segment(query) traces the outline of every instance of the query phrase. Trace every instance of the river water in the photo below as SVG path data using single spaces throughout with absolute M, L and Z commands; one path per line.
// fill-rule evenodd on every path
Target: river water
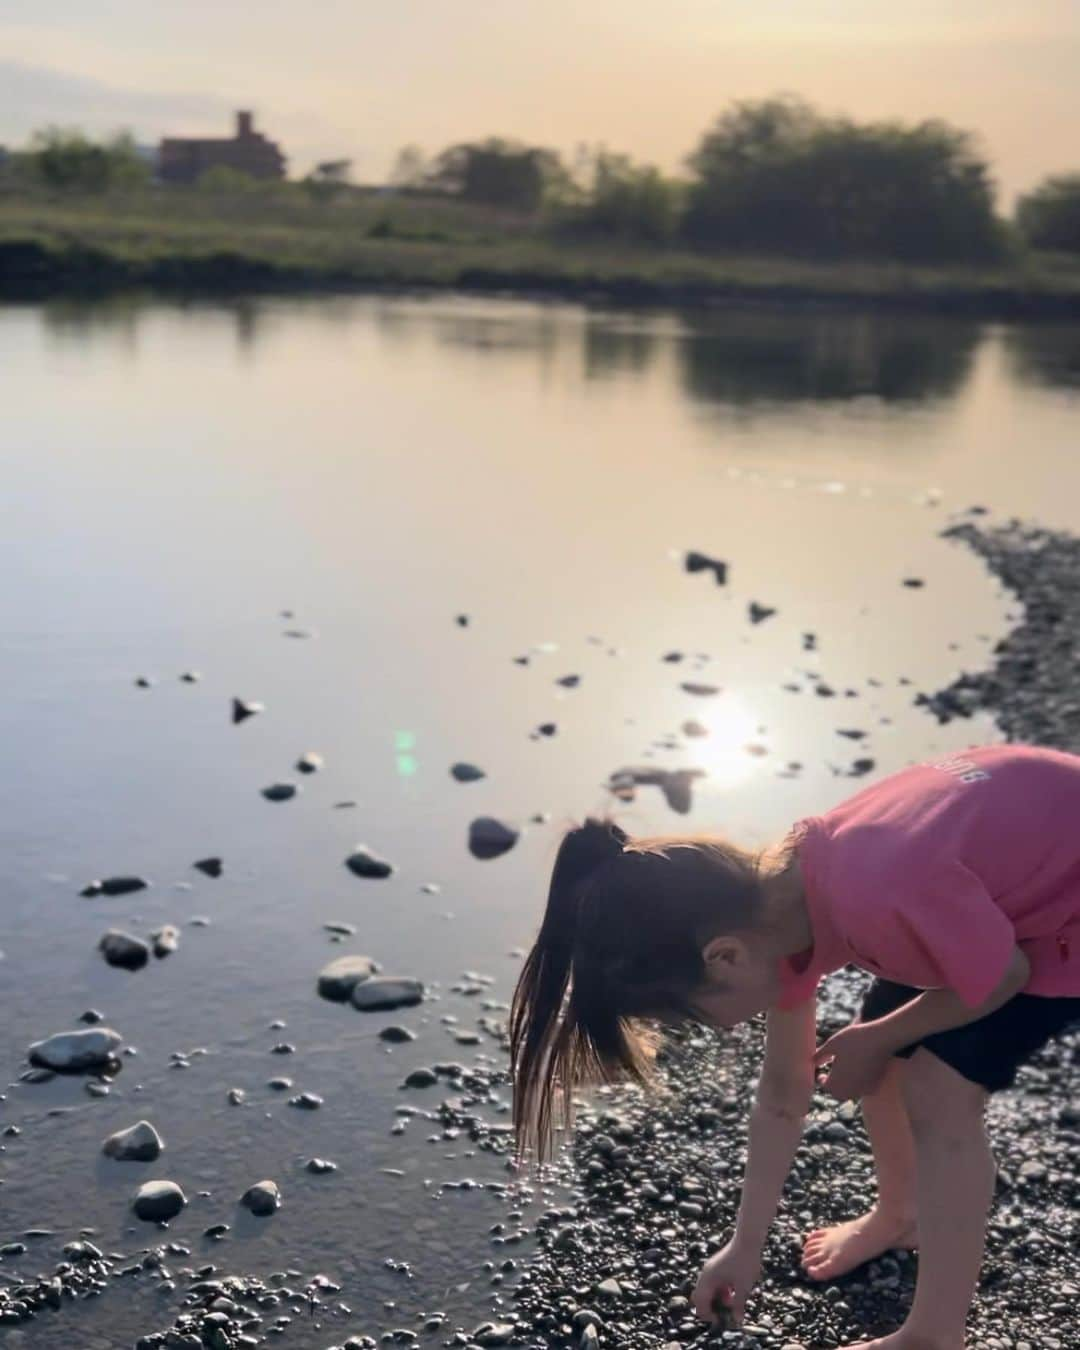
M 295 1327 L 284 1342 L 312 1347 L 445 1308 L 465 1320 L 490 1308 L 488 1227 L 506 1214 L 487 1190 L 441 1192 L 445 1180 L 507 1181 L 506 1165 L 416 1121 L 392 1136 L 395 1106 L 429 1101 L 398 1086 L 411 1067 L 498 1052 L 455 1045 L 444 1015 L 471 1029 L 484 1001 L 505 1002 L 538 917 L 561 825 L 608 804 L 607 776 L 628 764 L 701 769 L 689 814 L 675 814 L 653 786 L 617 809 L 631 832 L 712 829 L 757 844 L 856 789 L 849 767 L 868 756 L 876 774 L 999 735 L 988 719 L 939 727 L 912 699 L 985 662 L 1016 606 L 967 550 L 938 536 L 951 516 L 974 506 L 1063 528 L 1080 528 L 1080 330 L 910 318 L 761 312 L 681 316 L 463 299 L 316 298 L 180 304 L 130 300 L 0 308 L 0 535 L 2 699 L 0 962 L 5 1090 L 0 1178 L 0 1244 L 38 1227 L 55 1232 L 0 1264 L 4 1276 L 45 1269 L 83 1226 L 107 1249 L 130 1251 L 160 1239 L 129 1213 L 133 1189 L 150 1176 L 178 1180 L 192 1201 L 169 1235 L 230 1270 L 326 1272 L 354 1312 L 322 1335 Z M 79 1079 L 20 1083 L 28 1042 L 72 1026 L 92 1006 L 136 1048 L 106 1099 L 90 1099 Z M 172 1318 L 161 1298 L 124 1286 L 86 1309 L 44 1316 L 11 1344 L 121 1346 Z M 425 981 L 434 997 L 417 1010 L 368 1017 L 315 997 L 314 977 L 328 959 L 354 950 Z M 94 948 L 106 927 L 146 934 L 165 922 L 182 928 L 180 952 L 133 974 L 107 967 Z M 155 1165 L 106 1163 L 103 1137 L 145 1116 L 168 1146 Z M 508 855 L 480 862 L 465 847 L 469 821 L 493 814 L 524 831 Z M 273 1220 L 236 1220 L 236 1197 L 263 1176 L 278 1180 L 285 1202 Z M 326 757 L 295 799 L 275 805 L 259 795 L 309 749 Z M 357 880 L 342 861 L 361 842 L 397 865 L 389 881 Z M 80 898 L 88 880 L 133 871 L 154 882 L 135 896 Z M 264 1084 L 282 1072 L 326 1100 L 319 1112 L 296 1111 Z M 692 548 L 728 562 L 727 585 L 682 565 Z M 406 1023 L 419 1039 L 390 1048 L 376 1034 L 389 1019 Z M 263 714 L 232 726 L 233 696 L 263 701 Z M 457 784 L 447 770 L 459 759 L 481 766 L 485 779 Z M 492 977 L 479 996 L 453 991 L 465 970 Z M 302 1171 L 313 1154 L 339 1163 L 329 1178 Z M 209 854 L 225 859 L 217 881 L 190 866 Z M 353 923 L 357 934 L 334 946 L 325 923 Z M 215 1221 L 234 1227 L 214 1248 L 200 1234 Z M 718 685 L 719 695 L 685 693 L 681 681 Z M 710 728 L 703 738 L 680 734 L 689 717 Z M 752 625 L 751 601 L 777 611 Z

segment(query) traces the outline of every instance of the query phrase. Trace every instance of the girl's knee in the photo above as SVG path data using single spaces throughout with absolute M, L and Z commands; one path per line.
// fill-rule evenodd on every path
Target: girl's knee
M 922 1046 L 905 1064 L 901 1080 L 901 1091 L 913 1132 L 931 1132 L 937 1135 L 957 1135 L 969 1138 L 974 1130 L 981 1130 L 987 1092 L 983 1087 L 970 1081 Z

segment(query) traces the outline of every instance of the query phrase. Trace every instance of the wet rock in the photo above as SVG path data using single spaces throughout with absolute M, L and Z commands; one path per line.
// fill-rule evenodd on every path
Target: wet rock
M 310 1092 L 303 1092 L 289 1099 L 288 1104 L 298 1109 L 312 1111 L 319 1109 L 324 1104 L 324 1100 L 320 1095 Z
M 32 1064 L 61 1072 L 78 1072 L 103 1067 L 108 1064 L 121 1044 L 121 1036 L 110 1028 L 98 1027 L 91 1029 L 60 1033 L 30 1045 L 27 1056 Z
M 395 869 L 391 863 L 377 856 L 365 845 L 359 844 L 345 862 L 348 869 L 355 875 L 362 878 L 377 879 L 383 879 L 391 876 Z
M 331 1173 L 337 1170 L 337 1164 L 331 1161 L 316 1157 L 308 1160 L 305 1166 L 305 1170 L 310 1173 L 317 1175 L 322 1175 Z
M 278 1091 L 283 1091 L 290 1090 L 293 1085 L 293 1079 L 283 1076 L 278 1076 L 269 1080 L 267 1085 L 271 1090 Z
M 280 1207 L 281 1199 L 279 1188 L 272 1180 L 263 1180 L 254 1184 L 244 1192 L 240 1203 L 254 1215 L 261 1217 L 269 1217 Z
M 230 1105 L 237 1106 L 243 1105 L 246 1099 L 246 1092 L 242 1089 L 233 1087 L 229 1089 L 226 1095 Z
M 137 970 L 146 965 L 150 955 L 150 949 L 147 943 L 129 934 L 114 929 L 106 932 L 99 941 L 98 948 L 109 965 L 130 970 Z
M 202 679 L 200 671 L 190 670 L 181 673 L 179 680 L 185 683 L 197 683 Z
M 134 683 L 136 687 L 147 689 L 152 687 L 154 682 L 151 678 L 139 676 L 135 678 Z
M 379 1038 L 390 1043 L 403 1043 L 410 1042 L 416 1039 L 416 1033 L 407 1028 L 396 1024 L 392 1024 L 382 1028 L 379 1033 Z
M 519 831 L 492 817 L 482 816 L 474 819 L 469 825 L 468 846 L 473 856 L 482 860 L 489 860 L 500 856 L 514 847 L 520 836 Z
M 286 802 L 296 796 L 300 789 L 298 785 L 282 782 L 278 782 L 261 789 L 261 795 L 266 799 L 273 802 Z
M 693 738 L 700 738 L 709 735 L 709 728 L 695 719 L 689 719 L 683 723 L 681 729 L 684 735 Z
M 131 893 L 147 888 L 150 884 L 148 880 L 139 876 L 131 875 L 122 875 L 90 882 L 80 893 L 83 897 L 91 897 L 102 895 L 113 897 Z
M 324 765 L 324 757 L 316 752 L 306 752 L 297 759 L 295 767 L 298 771 L 305 774 L 312 774 L 320 771 Z
M 363 955 L 348 955 L 336 959 L 327 964 L 320 973 L 317 980 L 317 990 L 320 996 L 330 1001 L 345 1002 L 349 1000 L 356 986 L 376 974 L 378 966 L 371 958 Z
M 165 925 L 159 929 L 153 931 L 151 935 L 154 957 L 161 959 L 177 951 L 180 937 L 180 930 L 173 925 Z
M 238 724 L 265 711 L 265 706 L 260 702 L 242 699 L 234 697 L 232 701 L 232 724 Z
M 478 1345 L 486 1347 L 503 1346 L 507 1344 L 516 1331 L 514 1323 L 498 1322 L 486 1322 L 475 1328 L 472 1334 L 472 1340 Z
M 456 762 L 451 766 L 450 773 L 456 781 L 464 783 L 480 780 L 486 777 L 485 771 L 468 762 Z
M 728 564 L 724 561 L 713 558 L 701 552 L 690 550 L 685 555 L 684 562 L 685 570 L 689 573 L 695 573 L 707 570 L 712 572 L 717 584 L 722 586 L 726 583 L 728 575 Z
M 748 615 L 751 623 L 757 625 L 778 612 L 775 607 L 766 606 L 755 601 L 748 604 Z
M 95 1009 L 86 1009 L 80 1016 L 78 1020 L 88 1025 L 95 1025 L 104 1020 L 104 1014 Z
M 145 1221 L 156 1222 L 167 1222 L 180 1213 L 186 1206 L 187 1199 L 179 1185 L 171 1181 L 162 1180 L 147 1182 L 138 1189 L 131 1206 L 137 1217 Z
M 426 1088 L 436 1085 L 438 1081 L 438 1076 L 431 1068 L 419 1067 L 410 1072 L 403 1081 L 403 1086 L 409 1088 Z
M 389 1010 L 419 1004 L 423 998 L 423 983 L 413 978 L 384 975 L 376 975 L 367 980 L 357 983 L 352 990 L 351 1001 L 354 1007 L 362 1011 L 376 1011 Z
M 549 721 L 539 724 L 537 728 L 538 733 L 546 737 L 551 737 L 555 735 L 557 731 L 557 724 Z
M 192 866 L 211 878 L 218 878 L 222 875 L 223 867 L 223 860 L 219 857 L 209 857 L 196 861 Z
M 921 588 L 925 586 L 925 580 L 915 577 L 904 578 L 902 583 L 905 587 L 912 588 Z
M 680 683 L 680 689 L 687 693 L 697 696 L 712 696 L 720 693 L 720 687 L 714 684 L 691 681 L 685 681 Z
M 555 682 L 559 685 L 566 688 L 577 688 L 581 681 L 581 676 L 576 674 L 570 674 L 557 678 Z
M 466 627 L 469 622 L 469 616 L 463 613 L 455 616 L 455 621 L 459 627 Z
M 151 1123 L 145 1120 L 141 1120 L 133 1126 L 110 1135 L 104 1142 L 102 1151 L 106 1156 L 119 1161 L 147 1162 L 156 1160 L 164 1147 L 163 1141 Z
M 862 730 L 856 729 L 837 729 L 837 734 L 844 737 L 855 741 L 859 741 L 865 739 L 868 733 Z

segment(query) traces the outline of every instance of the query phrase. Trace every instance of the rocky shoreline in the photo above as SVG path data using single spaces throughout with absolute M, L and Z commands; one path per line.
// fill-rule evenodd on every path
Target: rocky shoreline
M 711 1344 L 767 1350 L 828 1350 L 899 1326 L 912 1295 L 918 1256 L 898 1250 L 824 1287 L 803 1277 L 797 1260 L 808 1229 L 862 1213 L 874 1183 L 870 1147 L 856 1107 L 817 1094 L 765 1257 L 764 1273 L 741 1330 L 710 1331 L 694 1317 L 688 1298 L 701 1262 L 727 1238 L 738 1206 L 748 1113 L 760 1060 L 762 1027 L 674 1034 L 663 1056 L 660 1088 L 650 1095 L 630 1086 L 601 1090 L 580 1113 L 573 1143 L 541 1177 L 514 1171 L 506 1113 L 505 1006 L 484 996 L 491 979 L 471 973 L 453 992 L 479 998 L 475 1033 L 444 1017 L 459 1046 L 485 1046 L 472 1062 L 413 1067 L 403 1078 L 404 1103 L 385 1103 L 390 1134 L 402 1135 L 411 1116 L 431 1123 L 434 1141 L 462 1138 L 497 1165 L 501 1178 L 445 1184 L 489 1190 L 505 1208 L 505 1218 L 490 1228 L 491 1257 L 482 1273 L 492 1292 L 467 1325 L 434 1306 L 406 1324 L 367 1328 L 359 1335 L 344 1291 L 328 1275 L 291 1268 L 260 1277 L 201 1262 L 180 1242 L 164 1242 L 126 1253 L 101 1251 L 87 1230 L 63 1247 L 63 1260 L 42 1274 L 23 1274 L 35 1231 L 0 1245 L 0 1334 L 71 1304 L 104 1295 L 129 1278 L 160 1289 L 158 1322 L 135 1342 L 138 1350 L 178 1346 L 219 1350 L 286 1342 L 326 1350 L 359 1350 L 420 1341 L 464 1349 L 504 1345 L 655 1350 Z M 1080 1032 L 1079 1027 L 1045 1048 L 1021 1073 L 1015 1090 L 994 1096 L 989 1122 L 1000 1174 L 981 1286 L 971 1319 L 972 1343 L 986 1350 L 1069 1350 L 1078 1339 L 1076 1253 L 1080 1239 Z M 965 520 L 944 533 L 974 549 L 1025 606 L 1020 623 L 996 647 L 992 666 L 915 700 L 943 722 L 989 709 L 1010 739 L 1080 749 L 1080 700 L 1070 694 L 1074 644 L 1080 645 L 1080 539 L 1014 522 L 989 529 Z M 394 984 L 399 1001 L 372 1006 L 410 1008 L 424 996 L 417 983 L 381 976 L 371 958 L 351 956 L 331 963 L 317 979 L 321 996 L 366 1012 L 355 991 Z M 820 1036 L 847 1024 L 858 1005 L 866 977 L 846 970 L 827 982 L 818 1005 Z M 119 1035 L 104 1028 L 38 1044 L 33 1074 L 50 1074 L 59 1054 L 82 1053 L 90 1036 L 98 1059 L 118 1051 Z M 162 1144 L 147 1121 L 106 1141 L 108 1157 L 156 1156 Z M 267 1223 L 280 1202 L 275 1182 L 264 1181 L 247 1206 Z M 386 1028 L 385 1042 L 411 1040 L 408 1028 Z

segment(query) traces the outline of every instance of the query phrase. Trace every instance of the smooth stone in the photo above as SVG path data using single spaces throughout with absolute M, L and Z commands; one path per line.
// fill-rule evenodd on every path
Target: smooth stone
M 516 1330 L 515 1324 L 509 1323 L 486 1322 L 477 1327 L 472 1334 L 472 1339 L 476 1344 L 487 1347 L 505 1345 L 514 1334 Z
M 403 1081 L 403 1086 L 409 1088 L 426 1088 L 436 1085 L 438 1081 L 438 1076 L 431 1068 L 420 1067 L 411 1071 Z
M 222 875 L 223 867 L 223 859 L 219 857 L 209 857 L 196 861 L 192 866 L 207 876 L 213 878 L 218 878 Z
M 313 1111 L 319 1109 L 323 1104 L 323 1098 L 317 1094 L 309 1092 L 303 1092 L 289 1099 L 288 1104 L 298 1109 Z
M 167 924 L 151 933 L 154 956 L 160 959 L 177 952 L 180 935 L 179 929 L 172 925 Z
M 317 980 L 317 990 L 320 996 L 331 1001 L 342 1002 L 348 1001 L 359 983 L 369 980 L 377 972 L 378 966 L 371 958 L 361 955 L 348 955 L 336 959 L 327 964 L 320 973 Z
M 104 1142 L 103 1152 L 106 1156 L 121 1161 L 131 1161 L 146 1162 L 156 1160 L 164 1147 L 164 1142 L 152 1124 L 145 1120 L 141 1120 L 133 1126 L 110 1135 Z
M 381 879 L 388 877 L 393 873 L 394 869 L 393 865 L 387 861 L 378 857 L 368 849 L 366 845 L 360 844 L 346 860 L 345 865 L 357 876 L 362 878 Z
M 272 1180 L 263 1180 L 256 1183 L 247 1190 L 241 1198 L 241 1203 L 253 1214 L 260 1217 L 266 1217 L 273 1214 L 280 1206 L 281 1200 L 279 1188 Z
M 296 762 L 296 769 L 300 772 L 307 774 L 311 774 L 317 772 L 322 769 L 324 762 L 323 756 L 315 752 L 305 752 Z
M 423 984 L 414 978 L 377 975 L 356 984 L 351 992 L 351 1001 L 354 1007 L 362 1011 L 381 1011 L 419 1004 L 423 998 Z
M 232 724 L 237 724 L 264 711 L 266 706 L 259 702 L 240 699 L 234 697 L 232 701 Z
M 109 965 L 131 970 L 139 969 L 147 964 L 150 954 L 150 949 L 147 943 L 129 934 L 114 929 L 106 932 L 99 941 L 98 948 Z
M 164 1180 L 147 1182 L 139 1188 L 133 1201 L 132 1207 L 137 1217 L 145 1221 L 166 1222 L 181 1212 L 187 1204 L 187 1199 L 180 1187 L 174 1182 Z
M 497 857 L 511 849 L 517 842 L 520 836 L 519 832 L 494 818 L 485 816 L 475 818 L 469 825 L 468 846 L 474 857 L 485 860 Z
M 190 670 L 181 673 L 179 677 L 180 681 L 186 683 L 196 683 L 201 679 L 201 675 L 200 671 Z
M 776 608 L 760 604 L 756 601 L 750 603 L 748 607 L 748 616 L 752 624 L 757 624 L 777 613 Z
M 485 772 L 478 767 L 467 762 L 456 762 L 451 766 L 450 773 L 455 780 L 462 783 L 480 780 L 487 776 Z
M 390 1043 L 403 1043 L 410 1042 L 416 1039 L 416 1033 L 408 1028 L 396 1024 L 392 1024 L 380 1029 L 379 1038 Z
M 80 1015 L 79 1020 L 89 1025 L 95 1025 L 104 1020 L 104 1015 L 99 1011 L 95 1009 L 88 1009 Z
M 79 894 L 87 897 L 102 895 L 113 897 L 136 892 L 149 886 L 150 882 L 144 878 L 137 876 L 122 875 L 90 882 Z
M 322 1175 L 337 1171 L 337 1164 L 328 1160 L 320 1158 L 310 1158 L 305 1166 L 305 1170 L 316 1175 Z
M 275 783 L 261 790 L 261 795 L 266 799 L 273 802 L 282 802 L 292 799 L 299 791 L 299 786 L 288 783 Z
M 32 1064 L 62 1072 L 76 1072 L 105 1065 L 121 1043 L 121 1036 L 111 1028 L 99 1027 L 90 1029 L 60 1033 L 30 1045 L 28 1052 L 28 1058 Z

